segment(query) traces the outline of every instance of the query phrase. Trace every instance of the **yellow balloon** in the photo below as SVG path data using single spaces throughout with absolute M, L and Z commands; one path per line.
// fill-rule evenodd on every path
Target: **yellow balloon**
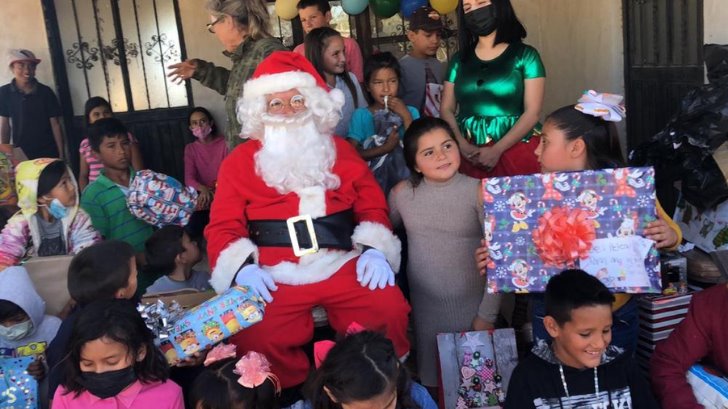
M 445 15 L 455 11 L 458 5 L 458 0 L 429 0 L 432 7 L 441 14 Z
M 299 0 L 276 0 L 274 8 L 276 13 L 279 18 L 286 20 L 291 20 L 295 18 L 298 14 L 297 9 L 297 4 Z

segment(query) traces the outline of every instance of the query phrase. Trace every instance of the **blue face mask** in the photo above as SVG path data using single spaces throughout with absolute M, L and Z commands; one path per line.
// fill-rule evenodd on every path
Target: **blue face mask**
M 23 338 L 29 334 L 32 330 L 33 326 L 31 320 L 27 320 L 17 324 L 7 327 L 0 325 L 0 338 L 3 338 L 9 341 L 16 341 Z
M 59 199 L 54 198 L 48 206 L 48 211 L 54 218 L 59 219 L 63 219 L 68 213 L 68 208 L 61 203 Z

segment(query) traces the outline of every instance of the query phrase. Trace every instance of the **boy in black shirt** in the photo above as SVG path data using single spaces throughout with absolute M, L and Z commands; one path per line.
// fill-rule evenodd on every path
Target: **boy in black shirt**
M 540 409 L 563 408 L 615 408 L 626 409 L 659 408 L 651 392 L 650 386 L 631 357 L 622 353 L 620 348 L 609 345 L 611 341 L 612 312 L 610 307 L 615 298 L 598 279 L 581 270 L 566 270 L 551 278 L 546 288 L 545 299 L 546 316 L 543 323 L 553 339 L 551 346 L 542 340 L 532 349 L 532 354 L 516 367 L 511 377 L 504 408 L 533 408 Z

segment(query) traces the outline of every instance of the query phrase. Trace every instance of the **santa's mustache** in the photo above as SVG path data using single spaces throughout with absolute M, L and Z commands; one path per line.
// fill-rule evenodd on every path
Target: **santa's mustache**
M 303 123 L 313 118 L 313 114 L 308 110 L 290 115 L 271 114 L 266 112 L 261 115 L 261 121 L 264 125 L 285 126 L 289 126 L 294 125 L 299 126 Z

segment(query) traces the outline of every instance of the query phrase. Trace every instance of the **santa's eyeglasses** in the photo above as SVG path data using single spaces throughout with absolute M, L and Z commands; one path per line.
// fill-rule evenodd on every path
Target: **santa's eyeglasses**
M 293 95 L 287 104 L 282 99 L 278 98 L 273 98 L 268 104 L 268 112 L 276 114 L 280 113 L 284 111 L 286 107 L 290 107 L 294 111 L 300 111 L 306 108 L 304 96 L 300 95 Z

